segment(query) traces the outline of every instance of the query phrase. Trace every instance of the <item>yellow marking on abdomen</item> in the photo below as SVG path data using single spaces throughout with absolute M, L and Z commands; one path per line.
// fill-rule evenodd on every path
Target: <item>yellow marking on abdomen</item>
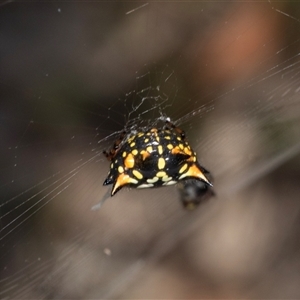
M 157 172 L 156 176 L 158 177 L 162 177 L 166 176 L 166 172 L 164 171 L 161 171 Z
M 164 158 L 159 158 L 158 161 L 158 169 L 162 170 L 162 168 L 163 170 L 165 166 L 165 162 Z
M 147 182 L 150 183 L 154 183 L 158 181 L 160 179 L 158 177 L 154 177 L 151 179 L 147 179 Z
M 129 153 L 124 160 L 124 163 L 125 167 L 129 169 L 129 168 L 133 168 L 134 166 L 135 161 L 133 155 L 130 153 Z
M 150 188 L 154 186 L 154 185 L 150 183 L 148 184 L 142 184 L 136 187 L 139 188 Z
M 171 177 L 166 176 L 162 178 L 162 181 L 167 182 L 173 179 L 171 178 L 173 177 Z
M 146 152 L 148 151 L 143 150 L 139 153 L 142 155 L 142 159 L 144 160 L 151 155 L 149 154 L 151 153 Z
M 132 172 L 135 177 L 139 179 L 142 179 L 143 177 L 143 176 L 139 171 L 135 170 L 132 171 Z
M 163 183 L 163 185 L 173 185 L 177 183 L 176 181 L 170 181 Z
M 152 153 L 153 151 L 153 147 L 151 146 L 149 146 L 146 148 L 147 152 Z
M 184 150 L 184 152 L 188 155 L 192 156 L 192 153 L 188 147 L 185 147 Z
M 158 152 L 161 156 L 163 153 L 163 149 L 162 145 L 159 145 L 158 148 Z
M 179 171 L 180 175 L 182 173 L 187 169 L 188 165 L 186 164 L 184 164 L 180 169 Z

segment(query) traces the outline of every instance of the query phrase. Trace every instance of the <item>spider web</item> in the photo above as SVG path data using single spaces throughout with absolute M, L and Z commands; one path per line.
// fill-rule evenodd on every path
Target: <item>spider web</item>
M 300 18 L 297 4 L 265 2 L 260 3 L 138 2 L 71 2 L 24 3 L 7 1 L 1 4 L 1 70 L 0 76 L 2 107 L 1 112 L 1 165 L 0 294 L 2 298 L 140 298 L 262 297 L 299 297 L 299 256 L 298 225 L 299 220 L 298 185 L 299 167 L 299 41 Z M 188 140 L 198 154 L 201 164 L 213 174 L 216 196 L 193 212 L 182 210 L 176 186 L 144 190 L 124 189 L 109 199 L 110 188 L 102 186 L 110 165 L 101 152 L 110 148 L 121 133 L 162 126 L 167 117 L 186 132 Z M 108 200 L 99 209 L 94 210 L 102 199 Z

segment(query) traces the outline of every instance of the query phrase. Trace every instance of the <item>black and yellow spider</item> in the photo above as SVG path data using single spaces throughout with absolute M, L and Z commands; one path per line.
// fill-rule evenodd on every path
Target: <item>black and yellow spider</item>
M 124 131 L 109 152 L 103 152 L 111 163 L 109 173 L 103 184 L 104 185 L 113 184 L 111 196 L 115 195 L 122 187 L 127 186 L 138 188 L 147 188 L 158 187 L 175 184 L 180 181 L 190 179 L 198 180 L 202 182 L 210 188 L 212 184 L 206 175 L 209 174 L 197 161 L 196 154 L 192 149 L 186 140 L 184 131 L 174 125 L 167 118 L 166 125 L 161 129 L 153 128 L 149 130 L 128 134 Z

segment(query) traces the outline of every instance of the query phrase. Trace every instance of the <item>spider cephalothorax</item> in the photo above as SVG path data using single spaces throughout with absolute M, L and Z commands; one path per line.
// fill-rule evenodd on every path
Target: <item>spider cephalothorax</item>
M 149 188 L 175 184 L 181 180 L 190 178 L 202 181 L 209 186 L 213 186 L 204 173 L 208 172 L 197 162 L 196 154 L 191 148 L 189 144 L 186 140 L 184 131 L 183 131 L 167 120 L 165 127 L 161 129 L 153 128 L 149 130 L 132 133 L 128 135 L 124 131 L 109 152 L 104 151 L 104 153 L 111 163 L 108 175 L 104 182 L 104 185 L 113 184 L 111 196 L 117 193 L 122 187 L 127 186 L 138 188 Z

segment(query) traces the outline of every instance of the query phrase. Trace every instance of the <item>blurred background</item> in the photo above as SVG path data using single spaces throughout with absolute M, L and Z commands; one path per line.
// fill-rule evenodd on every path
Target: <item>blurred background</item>
M 187 298 L 300 298 L 300 254 L 299 229 L 300 124 L 299 81 L 300 12 L 296 2 L 159 2 L 87 2 L 23 2 L 5 1 L 0 3 L 0 84 L 1 88 L 0 133 L 1 137 L 0 174 L 0 294 L 1 298 Z M 192 212 L 182 208 L 176 186 L 146 190 L 123 189 L 112 198 L 108 197 L 111 187 L 102 186 L 110 165 L 101 152 L 110 148 L 123 130 L 146 125 L 159 125 L 160 115 L 167 116 L 186 132 L 189 141 L 197 153 L 201 164 L 212 173 L 215 195 Z M 91 209 L 103 199 L 108 199 L 100 209 Z

